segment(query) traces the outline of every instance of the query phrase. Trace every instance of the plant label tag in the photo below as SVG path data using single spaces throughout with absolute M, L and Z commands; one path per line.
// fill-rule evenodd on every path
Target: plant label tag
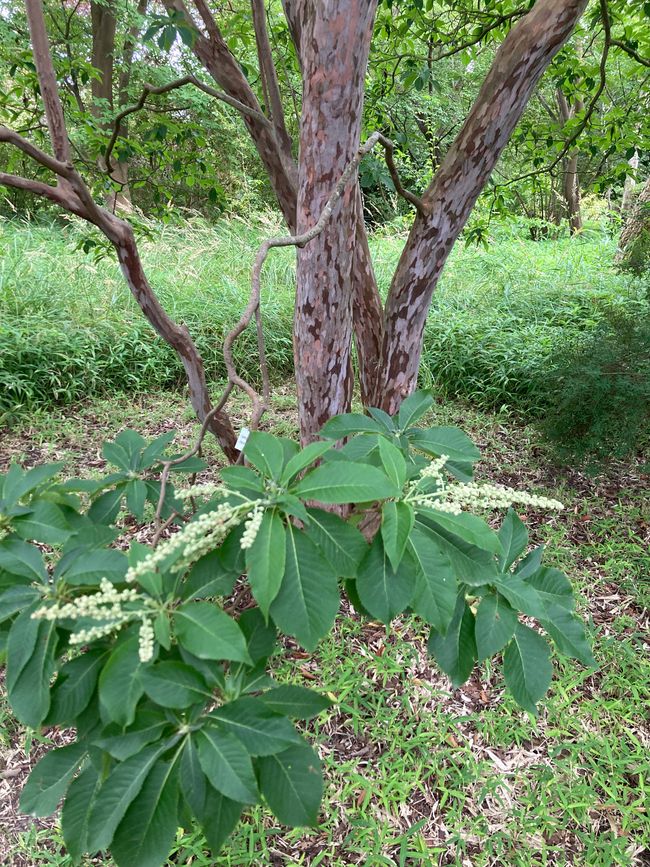
M 240 432 L 237 440 L 235 446 L 236 450 L 242 451 L 249 437 L 250 431 L 246 426 Z

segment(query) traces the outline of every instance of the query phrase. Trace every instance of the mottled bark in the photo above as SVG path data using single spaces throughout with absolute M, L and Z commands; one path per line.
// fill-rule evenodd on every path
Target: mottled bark
M 580 193 L 578 171 L 578 150 L 574 149 L 562 163 L 562 191 L 571 234 L 576 234 L 582 230 L 583 226 L 580 203 Z M 571 119 L 584 110 L 584 104 L 581 99 L 576 99 L 574 105 L 570 106 L 562 90 L 558 89 L 556 94 L 561 122 L 565 124 Z
M 510 32 L 500 47 L 477 99 L 461 131 L 444 159 L 440 169 L 423 197 L 429 216 L 417 216 L 393 279 L 385 311 L 385 329 L 382 348 L 380 385 L 375 402 L 388 412 L 395 412 L 404 398 L 416 388 L 424 328 L 434 289 L 450 252 L 474 206 L 543 72 L 568 37 L 587 4 L 587 0 L 538 0 L 534 7 Z
M 618 249 L 615 260 L 619 264 L 624 263 L 628 252 L 636 239 L 644 232 L 650 231 L 650 178 L 648 178 L 630 211 L 628 219 L 621 232 Z
M 297 210 L 297 231 L 302 234 L 316 222 L 334 186 L 353 157 L 359 145 L 366 68 L 376 4 L 367 0 L 337 0 L 316 4 L 304 0 L 297 8 L 303 76 L 303 103 L 301 121 L 299 179 Z M 356 184 L 351 183 L 339 201 L 325 230 L 298 252 L 294 345 L 299 414 L 302 440 L 306 442 L 314 437 L 328 418 L 349 409 L 353 386 L 351 354 L 353 292 L 351 279 L 357 235 Z

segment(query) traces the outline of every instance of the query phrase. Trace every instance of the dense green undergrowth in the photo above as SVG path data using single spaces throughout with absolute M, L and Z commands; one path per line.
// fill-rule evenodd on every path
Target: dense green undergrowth
M 584 401 L 584 394 L 592 391 L 592 379 L 576 386 L 575 360 L 581 352 L 591 356 L 590 341 L 602 342 L 603 320 L 650 322 L 647 281 L 613 270 L 615 242 L 601 231 L 588 230 L 579 238 L 539 242 L 527 241 L 525 231 L 513 225 L 500 228 L 488 250 L 457 245 L 438 288 L 426 329 L 420 381 L 447 396 L 460 396 L 479 408 L 509 408 L 534 417 L 545 416 L 549 407 Z M 40 406 L 72 403 L 87 396 L 181 387 L 184 373 L 173 352 L 151 330 L 130 295 L 112 255 L 76 224 L 0 223 L 0 415 Z M 224 335 L 238 318 L 248 293 L 251 266 L 259 240 L 281 231 L 273 217 L 259 218 L 251 225 L 238 220 L 223 220 L 213 227 L 196 218 L 175 226 L 150 225 L 140 247 L 151 282 L 172 316 L 188 325 L 204 357 L 209 378 L 219 379 L 224 373 L 221 348 Z M 277 383 L 292 376 L 293 251 L 279 249 L 270 256 L 263 275 L 263 304 L 270 368 Z M 380 289 L 385 293 L 405 239 L 400 227 L 386 227 L 372 236 L 371 243 Z M 644 423 L 650 398 L 641 380 L 622 381 L 618 372 L 613 386 L 624 385 L 624 403 L 640 405 L 627 440 L 634 442 Z M 241 336 L 235 352 L 242 373 L 253 380 L 260 376 L 252 331 Z M 604 389 L 597 416 L 616 404 L 609 389 Z M 648 339 L 634 338 L 636 349 L 649 355 Z M 567 431 L 559 424 L 560 435 L 579 440 L 583 433 Z M 619 410 L 608 427 L 621 429 Z M 612 363 L 605 352 L 603 366 Z M 615 333 L 609 342 L 620 343 Z

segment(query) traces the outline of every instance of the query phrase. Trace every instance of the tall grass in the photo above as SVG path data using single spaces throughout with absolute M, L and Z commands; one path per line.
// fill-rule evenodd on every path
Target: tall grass
M 536 243 L 504 231 L 488 250 L 457 246 L 444 272 L 426 328 L 421 371 L 422 382 L 446 393 L 465 396 L 479 406 L 539 409 L 543 390 L 538 387 L 556 352 L 578 334 L 595 328 L 608 310 L 642 302 L 644 288 L 640 281 L 612 271 L 614 243 L 598 232 L 580 238 Z M 21 408 L 72 402 L 89 395 L 179 387 L 183 382 L 182 369 L 173 352 L 152 332 L 131 296 L 112 255 L 97 258 L 101 247 L 79 250 L 86 230 L 67 222 L 43 225 L 6 221 L 0 224 L 0 411 L 12 413 Z M 233 218 L 211 226 L 196 218 L 177 225 L 155 225 L 141 242 L 142 259 L 151 282 L 172 317 L 187 324 L 204 357 L 209 378 L 224 377 L 221 349 L 224 335 L 238 318 L 248 295 L 251 264 L 260 240 L 280 230 L 273 217 L 259 216 L 247 223 Z M 277 382 L 292 375 L 292 321 L 294 290 L 294 252 L 288 249 L 272 251 L 264 270 L 262 299 L 271 372 Z M 389 227 L 372 235 L 371 246 L 380 290 L 385 294 L 404 241 L 404 232 Z M 260 374 L 252 331 L 240 338 L 235 353 L 243 374 L 255 380 Z

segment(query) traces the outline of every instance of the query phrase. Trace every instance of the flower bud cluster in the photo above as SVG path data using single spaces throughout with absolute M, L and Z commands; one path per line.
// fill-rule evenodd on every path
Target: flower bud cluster
M 214 483 L 204 483 L 202 484 L 195 485 L 185 489 L 178 490 L 174 493 L 181 499 L 186 500 L 198 497 L 210 497 L 218 491 L 220 490 L 220 486 Z
M 256 505 L 246 522 L 244 532 L 240 541 L 240 546 L 244 551 L 252 546 L 258 534 L 264 515 L 264 508 L 260 505 Z
M 443 500 L 438 496 L 439 492 L 429 495 L 422 494 L 409 498 L 409 502 L 416 506 L 420 505 L 428 508 L 432 508 L 442 512 L 456 515 L 461 513 L 462 509 L 459 503 Z
M 137 590 L 130 588 L 119 591 L 104 577 L 100 583 L 100 592 L 76 597 L 72 602 L 41 607 L 31 614 L 32 619 L 58 620 L 63 619 L 72 619 L 111 620 L 123 622 L 131 617 L 131 612 L 125 612 L 122 606 L 124 602 L 132 602 L 138 600 L 139 596 Z
M 153 572 L 170 556 L 180 552 L 182 557 L 176 565 L 178 569 L 186 568 L 205 554 L 210 552 L 222 541 L 232 528 L 240 524 L 250 510 L 250 503 L 234 506 L 223 502 L 214 510 L 201 515 L 160 545 L 142 560 L 127 571 L 126 581 L 130 583 L 136 581 L 141 575 Z
M 139 658 L 142 663 L 147 663 L 153 658 L 154 648 L 154 630 L 150 619 L 145 617 L 142 621 L 139 632 Z
M 464 484 L 455 484 L 447 489 L 446 494 L 449 501 L 463 507 L 473 509 L 506 508 L 515 504 L 550 510 L 561 510 L 565 507 L 557 500 L 520 491 L 503 485 L 487 484 L 479 484 L 472 482 Z
M 420 473 L 420 477 L 424 479 L 432 479 L 442 486 L 444 485 L 443 470 L 450 456 L 445 455 L 441 455 L 440 457 L 433 460 Z

